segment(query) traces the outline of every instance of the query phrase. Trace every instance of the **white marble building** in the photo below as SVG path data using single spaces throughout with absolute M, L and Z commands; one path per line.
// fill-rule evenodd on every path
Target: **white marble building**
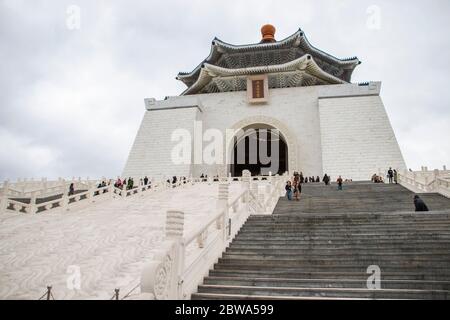
M 301 171 L 307 176 L 322 176 L 326 173 L 333 178 L 341 174 L 344 179 L 367 180 L 381 168 L 392 167 L 401 170 L 406 168 L 401 152 L 380 96 L 381 82 L 358 84 L 351 83 L 352 72 L 360 62 L 358 58 L 338 59 L 312 46 L 301 29 L 281 42 L 274 39 L 275 29 L 268 24 L 261 29 L 263 37 L 260 43 L 249 45 L 231 45 L 214 38 L 209 56 L 190 73 L 180 73 L 177 78 L 186 84 L 187 88 L 180 96 L 168 97 L 164 100 L 145 99 L 146 112 L 128 158 L 123 175 L 135 177 L 150 176 L 198 176 L 203 173 L 210 176 L 227 174 L 240 175 L 243 169 L 249 169 L 254 175 L 263 173 L 262 168 L 267 167 L 258 157 L 256 163 L 236 163 L 233 153 L 245 139 L 226 135 L 226 130 L 269 129 L 273 131 L 266 143 L 273 139 L 279 141 L 278 168 L 274 173 Z M 208 129 L 216 129 L 223 133 L 222 146 L 223 161 L 218 160 L 214 163 L 202 161 L 195 147 L 204 133 L 203 152 L 210 142 Z M 191 138 L 189 161 L 180 164 L 174 163 L 172 154 L 181 141 L 172 135 L 178 129 L 185 129 Z M 248 141 L 245 150 L 246 154 L 251 153 Z M 256 137 L 262 141 L 261 133 Z

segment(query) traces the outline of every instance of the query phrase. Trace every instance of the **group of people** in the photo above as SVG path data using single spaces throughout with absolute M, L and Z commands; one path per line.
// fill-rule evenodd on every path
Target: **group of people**
M 294 176 L 293 179 L 297 179 L 300 184 L 307 183 L 320 183 L 320 178 L 319 176 L 313 177 L 315 176 L 305 177 L 302 172 L 298 173 L 299 172 L 294 172 Z M 330 183 L 329 182 L 329 178 L 326 173 L 322 180 L 323 182 L 327 181 L 326 184 Z
M 294 172 L 292 179 L 286 182 L 285 191 L 286 189 L 286 196 L 288 200 L 294 199 L 299 202 L 302 189 L 302 184 L 311 183 L 320 183 L 320 178 L 318 175 L 315 179 L 313 176 L 309 177 L 304 177 L 302 172 L 298 173 L 299 172 Z M 326 174 L 322 177 L 322 181 L 325 185 L 329 185 L 331 180 L 330 176 Z M 338 186 L 338 190 L 342 190 L 343 180 L 341 176 L 337 180 Z
M 125 188 L 128 190 L 134 189 L 132 188 L 135 187 L 134 179 L 130 177 L 128 179 L 124 178 L 122 181 L 119 177 L 114 184 L 115 187 L 121 189 Z M 151 184 L 151 182 L 147 176 L 144 177 L 139 180 L 139 184 L 142 186 L 146 186 Z
M 397 184 L 398 182 L 398 174 L 396 169 L 392 169 L 392 167 L 391 166 L 387 172 L 386 178 L 387 178 L 389 183 L 391 184 L 393 183 Z M 373 174 L 371 178 L 371 181 L 375 183 L 384 183 L 384 181 L 383 176 L 375 174 Z
M 174 176 L 173 176 L 171 181 L 171 179 L 167 179 L 166 181 L 168 184 L 172 184 L 174 188 L 175 186 L 175 185 L 178 181 L 178 177 Z M 184 177 L 180 177 L 180 180 L 184 185 L 187 181 L 186 177 L 182 176 Z
M 286 192 L 286 196 L 289 201 L 292 200 L 292 195 L 296 199 L 294 200 L 299 201 L 300 196 L 302 189 L 302 184 L 305 180 L 302 173 L 298 174 L 300 173 L 295 172 L 291 182 L 291 180 L 287 181 L 285 188 Z
M 116 188 L 130 190 L 133 188 L 134 184 L 134 182 L 133 178 L 129 177 L 128 180 L 125 177 L 122 181 L 119 177 L 117 180 L 114 185 Z

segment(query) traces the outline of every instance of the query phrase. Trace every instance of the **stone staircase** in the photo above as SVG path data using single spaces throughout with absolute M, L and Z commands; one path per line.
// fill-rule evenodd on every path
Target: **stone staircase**
M 254 215 L 250 217 L 196 292 L 191 299 L 450 299 L 450 200 L 434 193 L 422 197 L 433 212 L 414 214 L 412 202 L 413 193 L 398 185 L 362 183 L 353 183 L 344 187 L 344 191 L 337 191 L 335 186 L 324 186 L 320 184 L 309 184 L 304 186 L 301 202 L 287 201 L 282 197 L 271 216 Z M 380 266 L 381 274 L 381 289 L 367 289 L 367 280 L 371 274 L 367 274 L 367 268 L 372 265 Z

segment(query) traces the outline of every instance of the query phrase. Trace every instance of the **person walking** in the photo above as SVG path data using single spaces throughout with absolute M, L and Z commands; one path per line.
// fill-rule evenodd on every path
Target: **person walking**
M 330 179 L 330 178 L 325 172 L 325 174 L 322 180 L 325 184 L 325 185 L 329 185 Z
M 147 186 L 149 180 L 147 176 L 145 176 L 144 179 L 144 185 Z
M 398 184 L 398 174 L 396 169 L 394 169 L 393 172 L 394 183 L 397 184 Z
M 127 189 L 129 190 L 133 189 L 134 182 L 132 178 L 130 177 L 128 178 L 128 182 Z
M 299 201 L 300 192 L 301 188 L 301 184 L 296 181 L 295 180 L 293 185 L 294 193 L 294 197 L 296 201 Z
M 343 190 L 343 180 L 341 176 L 339 176 L 337 180 L 338 186 L 338 190 Z
M 69 192 L 68 194 L 69 196 L 74 195 L 74 183 L 71 183 L 69 186 Z
M 391 167 L 390 167 L 388 171 L 388 174 L 389 184 L 392 184 L 393 183 L 393 179 L 394 173 Z
M 292 200 L 292 186 L 291 181 L 287 181 L 285 188 L 286 192 L 286 196 L 289 201 Z
M 417 195 L 415 195 L 414 198 L 415 211 L 418 212 L 420 212 L 429 211 L 429 210 L 424 201 Z

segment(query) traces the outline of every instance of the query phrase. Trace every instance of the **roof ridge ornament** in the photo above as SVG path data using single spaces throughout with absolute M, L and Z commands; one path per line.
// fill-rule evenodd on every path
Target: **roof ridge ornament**
M 276 29 L 273 25 L 269 24 L 266 24 L 261 27 L 261 29 L 262 39 L 260 43 L 265 43 L 276 42 L 274 35 L 275 35 Z

